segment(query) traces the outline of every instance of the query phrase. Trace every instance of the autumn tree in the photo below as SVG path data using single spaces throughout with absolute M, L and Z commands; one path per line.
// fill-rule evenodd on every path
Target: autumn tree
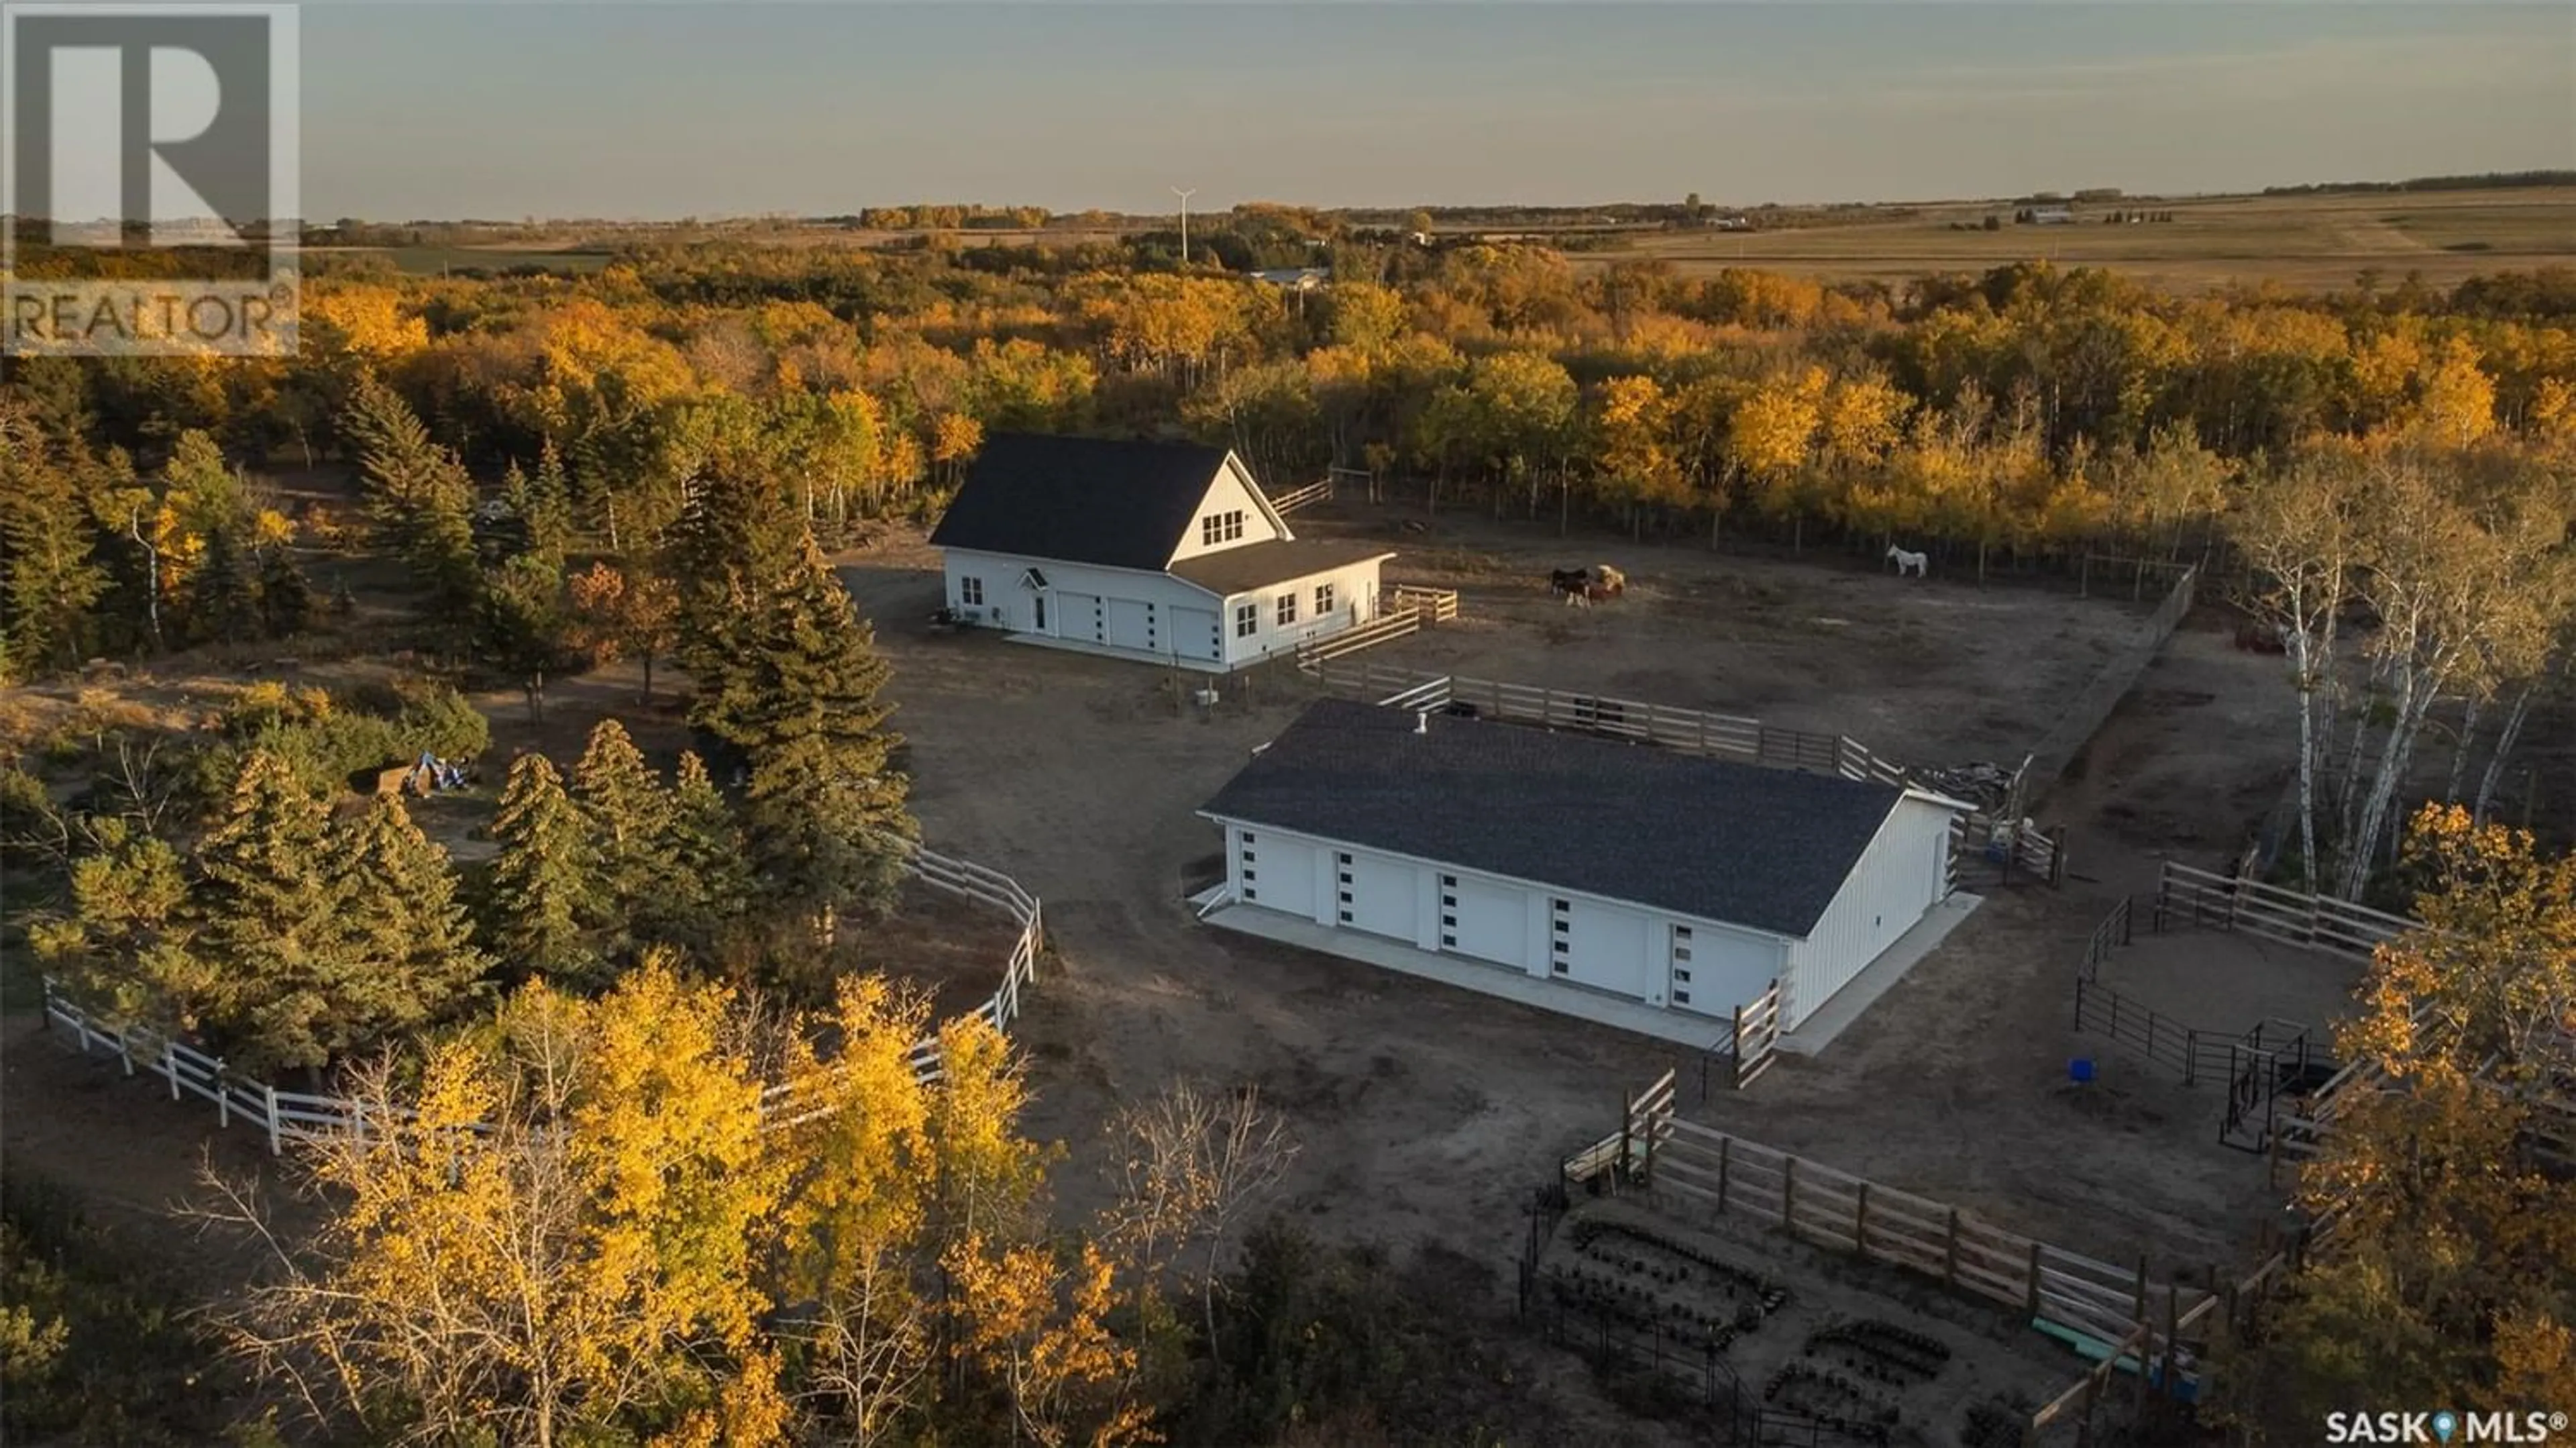
M 630 564 L 624 568 L 597 561 L 590 568 L 568 579 L 566 642 L 597 666 L 632 657 L 642 666 L 644 701 L 651 702 L 655 664 L 675 645 L 679 595 L 668 578 L 657 571 Z
M 770 1302 L 756 1282 L 757 1248 L 780 1193 L 785 1162 L 763 1146 L 759 1082 L 740 1046 L 733 1005 L 721 989 L 686 985 L 665 961 L 652 960 L 594 1004 L 533 983 L 512 999 L 494 1031 L 431 1046 L 413 1081 L 390 1065 L 367 1072 L 354 1099 L 371 1128 L 322 1136 L 304 1160 L 321 1227 L 311 1239 L 289 1242 L 263 1204 L 235 1188 L 222 1214 L 276 1245 L 273 1274 L 223 1319 L 235 1347 L 293 1398 L 328 1437 L 427 1443 L 492 1439 L 540 1446 L 648 1436 L 656 1441 L 766 1445 L 783 1441 L 788 1418 L 776 1352 L 758 1329 Z
M 2364 1073 L 2344 1091 L 2321 1154 L 2301 1173 L 2301 1201 L 2327 1228 L 2268 1315 L 2264 1335 L 2230 1374 L 2236 1410 L 2286 1441 L 2304 1440 L 2324 1411 L 2427 1403 L 2556 1403 L 2576 1391 L 2576 1189 L 2563 1169 L 2570 1125 L 2554 1088 L 2576 1065 L 2576 860 L 2538 856 L 2528 835 L 2471 823 L 2465 810 L 2430 806 L 2415 819 L 2409 858 L 2427 883 L 2415 906 L 2424 928 L 2382 947 L 2360 994 L 2361 1014 L 2337 1032 L 2337 1051 Z

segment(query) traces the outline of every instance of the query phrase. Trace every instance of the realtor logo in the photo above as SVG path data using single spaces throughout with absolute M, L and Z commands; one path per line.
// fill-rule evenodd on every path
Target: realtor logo
M 0 3 L 0 115 L 6 115 L 9 141 L 0 151 L 0 277 L 0 353 L 65 355 L 277 355 L 294 350 L 298 226 L 297 13 L 293 5 L 141 5 Z

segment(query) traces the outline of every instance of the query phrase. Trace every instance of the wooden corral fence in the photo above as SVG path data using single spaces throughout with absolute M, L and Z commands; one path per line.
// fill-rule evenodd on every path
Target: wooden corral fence
M 1320 676 L 1323 666 L 1331 661 L 1413 633 L 1426 625 L 1455 619 L 1459 610 L 1455 591 L 1405 587 L 1397 587 L 1386 596 L 1380 615 L 1370 622 L 1298 644 L 1294 655 L 1296 667 L 1306 674 Z
M 2176 1355 L 2178 1328 L 2207 1314 L 2217 1299 L 2209 1290 L 2151 1282 L 2146 1259 L 2125 1267 L 2003 1230 L 1958 1207 L 1881 1185 L 1805 1158 L 1673 1116 L 1670 1073 L 1627 1102 L 1620 1131 L 1565 1160 L 1561 1169 L 1569 1187 L 1599 1179 L 1655 1192 L 1659 1206 L 1685 1218 L 1693 1207 L 1751 1217 L 1812 1245 L 1901 1269 L 2072 1334 L 2114 1349 L 2107 1363 L 2126 1353 Z
M 1324 479 L 1271 496 L 1268 500 L 1274 511 L 1282 515 L 1317 502 L 1330 500 L 1334 495 L 1336 474 L 1328 473 Z
M 288 1144 L 362 1127 L 370 1112 L 361 1102 L 339 1097 L 285 1091 L 233 1072 L 222 1058 L 210 1056 L 149 1027 L 106 1020 L 57 991 L 50 977 L 43 982 L 45 1027 L 66 1029 L 83 1055 L 102 1048 L 121 1057 L 125 1075 L 150 1074 L 164 1079 L 174 1102 L 192 1095 L 216 1105 L 222 1127 L 238 1119 L 260 1128 L 273 1155 Z M 1022 992 L 1033 980 L 1045 937 L 1041 902 L 1004 874 L 905 842 L 907 872 L 922 884 L 1009 911 L 1021 926 L 994 994 L 972 1011 L 1006 1033 L 1022 1012 Z M 767 1087 L 761 1101 L 765 1128 L 778 1129 L 813 1119 L 819 1112 L 797 1110 L 790 1083 Z M 918 1080 L 933 1084 L 942 1078 L 939 1041 L 935 1032 L 914 1044 L 910 1055 Z
M 2037 761 L 2028 776 L 2029 800 L 2046 796 L 2079 753 L 2090 743 L 2157 656 L 2189 611 L 2196 596 L 2198 573 L 2195 568 L 2184 568 L 2155 612 L 2134 632 L 2122 651 L 2076 694 L 2033 751 Z
M 1746 1088 L 1774 1065 L 1783 1019 L 1782 982 L 1776 978 L 1762 994 L 1733 1010 L 1731 1036 L 1734 1087 L 1740 1090 Z
M 1423 613 L 1429 623 L 1453 621 L 1458 615 L 1459 601 L 1456 591 L 1411 585 L 1397 585 L 1388 592 L 1389 605 L 1395 610 L 1415 610 Z
M 1478 717 L 1580 731 L 1707 757 L 1822 774 L 1902 788 L 1917 787 L 1908 770 L 1849 737 L 1775 728 L 1751 718 L 1485 679 L 1439 675 L 1366 664 L 1331 665 L 1328 655 L 1308 667 L 1301 649 L 1301 666 L 1332 694 L 1420 712 L 1452 709 Z M 2011 779 L 2001 814 L 1978 810 L 1954 821 L 1951 885 L 1957 887 L 1960 857 L 1980 854 L 1996 863 L 2006 883 L 2015 871 L 2054 886 L 2062 884 L 2066 866 L 2063 836 L 2044 831 L 2016 811 L 2032 761 L 2028 756 Z
M 2169 861 L 2162 864 L 2155 907 L 2159 931 L 2171 922 L 2185 922 L 2194 927 L 2240 930 L 2365 963 L 2372 960 L 2377 946 L 2420 927 L 2415 920 L 2329 897 L 2273 886 L 2248 878 L 2235 878 Z

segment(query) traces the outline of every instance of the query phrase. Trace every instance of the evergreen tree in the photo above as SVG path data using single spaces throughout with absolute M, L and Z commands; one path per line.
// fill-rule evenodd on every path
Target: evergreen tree
M 237 527 L 216 528 L 207 538 L 205 552 L 188 584 L 190 617 L 197 635 L 227 643 L 236 643 L 259 637 L 264 627 L 257 562 L 249 555 Z
M 354 384 L 342 430 L 356 450 L 366 491 L 368 509 L 382 543 L 403 559 L 442 617 L 462 619 L 479 591 L 473 527 L 474 488 L 455 455 L 435 445 L 408 405 L 373 375 L 361 375 Z
M 345 923 L 363 971 L 379 994 L 382 1030 L 406 1030 L 447 1015 L 479 982 L 492 962 L 474 943 L 449 854 L 419 831 L 399 797 L 380 797 L 347 833 L 340 850 L 353 872 Z
M 493 862 L 487 915 L 491 942 L 505 969 L 515 976 L 541 975 L 561 981 L 586 982 L 596 979 L 602 965 L 587 935 L 597 916 L 598 885 L 596 859 L 585 819 L 570 799 L 554 766 L 542 754 L 522 754 L 511 766 L 491 831 L 500 848 Z
M 370 990 L 342 920 L 351 880 L 335 859 L 325 805 L 302 785 L 287 762 L 264 750 L 253 750 L 244 760 L 220 819 L 197 848 L 200 882 L 193 901 L 203 923 L 198 939 L 202 956 L 223 963 L 227 977 L 217 1023 L 236 1063 L 255 1071 L 297 1066 L 316 1068 L 372 1038 L 375 1019 Z
M 48 971 L 64 979 L 77 991 L 127 1018 L 181 1033 L 203 1029 L 220 1008 L 231 977 L 196 949 L 196 924 L 189 909 L 190 884 L 184 860 L 167 842 L 139 828 L 132 819 L 94 818 L 87 827 L 96 848 L 71 865 L 69 912 L 36 922 L 28 932 L 31 946 Z
M 309 581 L 290 549 L 280 543 L 261 550 L 259 557 L 258 592 L 262 628 L 269 637 L 284 638 L 304 631 L 316 612 L 316 600 Z
M 903 842 L 916 832 L 905 806 L 907 783 L 888 763 L 899 738 L 882 728 L 892 708 L 877 699 L 890 671 L 837 579 L 809 539 L 795 567 L 760 621 L 753 643 L 708 709 L 710 728 L 742 750 L 752 763 L 748 840 L 765 887 L 784 907 L 806 915 L 820 939 L 829 942 L 841 910 L 889 904 L 899 879 Z
M 633 937 L 636 919 L 651 912 L 655 901 L 668 890 L 675 870 L 669 849 L 675 809 L 671 793 L 654 773 L 619 721 L 605 718 L 595 727 L 574 773 L 572 793 L 585 818 L 597 856 L 602 912 L 622 945 Z
M 560 564 L 551 565 L 535 554 L 520 554 L 488 574 L 474 609 L 474 648 L 479 657 L 517 681 L 528 704 L 531 720 L 542 722 L 547 679 L 565 659 L 570 622 Z
M 76 478 L 53 462 L 34 423 L 18 413 L 0 408 L 0 621 L 7 625 L 13 665 L 19 675 L 31 674 L 46 663 L 65 668 L 78 666 L 92 642 L 91 610 L 109 588 L 109 573 L 93 559 L 97 531 L 84 505 Z
M 725 469 L 696 483 L 660 571 L 677 585 L 677 625 L 674 653 L 696 682 L 701 707 L 726 692 L 727 681 L 744 665 L 771 600 L 796 570 L 801 549 L 811 544 L 802 524 L 781 493 L 764 479 Z M 692 722 L 712 727 L 693 710 Z
M 667 886 L 653 903 L 650 913 L 658 933 L 699 944 L 709 943 L 718 927 L 740 916 L 750 904 L 751 880 L 741 833 L 730 805 L 710 777 L 700 756 L 686 751 L 679 761 L 659 851 L 670 869 Z

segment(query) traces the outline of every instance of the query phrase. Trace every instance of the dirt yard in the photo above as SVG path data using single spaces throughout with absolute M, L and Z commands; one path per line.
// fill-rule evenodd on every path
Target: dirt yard
M 1039 980 L 1023 1030 L 1035 1061 L 1039 1128 L 1076 1148 L 1063 1184 L 1068 1207 L 1092 1205 L 1105 1120 L 1174 1076 L 1259 1084 L 1303 1144 L 1282 1204 L 1324 1230 L 1404 1241 L 1429 1233 L 1493 1262 L 1512 1258 L 1528 1188 L 1614 1125 L 1621 1095 L 1678 1066 L 1688 1114 L 2115 1262 L 2149 1253 L 2158 1275 L 2235 1260 L 2271 1203 L 2260 1162 L 2217 1145 L 2218 1096 L 2112 1071 L 2087 1094 L 2066 1086 L 2068 1059 L 2105 1052 L 2071 1033 L 2072 973 L 2086 935 L 2120 890 L 2152 890 L 2142 799 L 2191 815 L 2189 855 L 2216 864 L 2246 827 L 2234 800 L 2266 795 L 2278 721 L 2259 709 L 2157 700 L 2162 670 L 2106 730 L 2086 776 L 2047 817 L 2070 824 L 2079 878 L 2060 892 L 2020 883 L 2000 893 L 1818 1060 L 1788 1060 L 1749 1092 L 1697 1101 L 1698 1056 L 1684 1049 L 1195 925 L 1180 898 L 1215 868 L 1216 837 L 1193 813 L 1314 691 L 1284 664 L 1229 683 L 1219 708 L 1202 716 L 1165 671 L 926 629 L 940 594 L 932 553 L 909 541 L 852 561 L 845 574 L 890 656 L 927 841 L 1008 872 L 1043 899 L 1061 964 Z M 1739 710 L 1798 727 L 1842 730 L 1898 758 L 2016 759 L 2139 617 L 2132 605 L 1943 578 L 1903 584 L 1865 569 L 1553 539 L 1474 521 L 1402 548 L 1391 577 L 1460 588 L 1466 620 L 1368 654 L 1369 660 Z M 1547 600 L 1548 565 L 1612 561 L 1631 577 L 1628 597 L 1586 613 Z M 2181 690 L 2218 697 L 2269 676 L 2195 630 L 2180 645 L 2233 682 Z
M 1455 589 L 1461 597 L 1459 621 L 1367 652 L 1368 663 L 1594 692 L 1609 696 L 1754 717 L 1781 728 L 1848 735 L 1887 757 L 1919 766 L 2020 759 L 2056 719 L 2059 704 L 2093 677 L 2154 606 L 2025 587 L 1977 587 L 1970 572 L 1906 580 L 1839 552 L 1812 551 L 1805 560 L 1710 553 L 1697 541 L 1643 545 L 1593 538 L 1559 540 L 1538 529 L 1458 514 L 1437 519 L 1428 534 L 1389 536 L 1388 581 Z M 1583 609 L 1560 602 L 1546 587 L 1550 569 L 1608 562 L 1628 577 L 1625 595 Z M 1297 516 L 1301 536 L 1386 536 L 1381 514 L 1360 503 L 1321 517 Z
M 1707 1344 L 1715 1340 L 1723 1369 L 1764 1409 L 1886 1430 L 1889 1444 L 1976 1448 L 2019 1438 L 1992 1436 L 2003 1423 L 2022 1424 L 2080 1372 L 2071 1354 L 2029 1329 L 2025 1321 L 1880 1265 L 1839 1258 L 1742 1218 L 1696 1208 L 1677 1213 L 1651 1193 L 1578 1205 L 1558 1226 L 1540 1259 L 1538 1319 L 1568 1348 L 1598 1350 L 1605 1341 L 1625 1340 L 1638 1360 L 1654 1354 L 1644 1322 L 1661 1323 L 1668 1370 L 1697 1388 L 1706 1375 Z

